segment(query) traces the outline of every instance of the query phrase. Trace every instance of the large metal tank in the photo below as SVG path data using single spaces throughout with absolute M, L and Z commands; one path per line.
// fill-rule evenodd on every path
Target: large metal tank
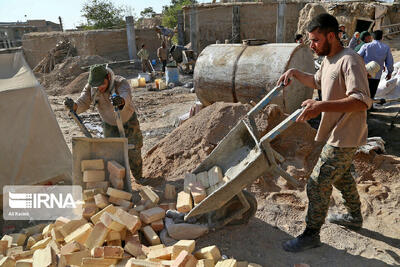
M 196 93 L 200 101 L 206 106 L 219 101 L 248 103 L 252 100 L 256 102 L 260 101 L 275 85 L 280 76 L 287 70 L 291 68 L 296 68 L 309 73 L 315 73 L 313 57 L 311 50 L 305 45 L 293 43 L 280 43 L 278 44 L 267 44 L 255 46 L 239 44 L 215 44 L 207 46 L 201 53 L 196 62 L 194 73 L 194 85 Z M 313 94 L 313 89 L 304 86 L 294 79 L 290 86 L 283 89 L 280 94 L 270 103 L 275 103 L 282 107 L 285 112 L 290 113 L 297 109 L 305 99 L 311 98 Z

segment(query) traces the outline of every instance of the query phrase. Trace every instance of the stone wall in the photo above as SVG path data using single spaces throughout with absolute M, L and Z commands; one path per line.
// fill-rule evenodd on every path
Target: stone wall
M 234 3 L 199 4 L 199 5 L 188 6 L 184 8 L 185 30 L 185 43 L 190 43 L 190 16 L 191 12 L 195 12 L 197 19 L 197 37 L 199 52 L 208 45 L 215 43 L 217 39 L 223 43 L 225 39 L 232 40 L 232 14 L 233 6 L 240 6 L 240 30 L 241 34 L 240 39 L 250 39 L 254 38 L 261 39 L 266 39 L 269 43 L 274 43 L 276 38 L 276 31 L 277 11 L 278 5 L 276 1 L 269 3 L 258 2 Z M 292 42 L 296 33 L 299 14 L 300 10 L 304 7 L 305 3 L 301 2 L 287 2 L 285 14 L 285 32 L 284 42 Z
M 27 61 L 31 68 L 34 68 L 51 49 L 54 48 L 58 41 L 67 38 L 73 43 L 77 50 L 77 55 L 98 55 L 113 60 L 122 60 L 129 59 L 126 30 L 124 28 L 119 30 L 95 30 L 87 31 L 65 32 L 34 33 L 30 33 L 23 36 L 23 50 Z M 156 59 L 156 49 L 160 46 L 160 42 L 154 30 L 150 29 L 136 29 L 136 44 L 139 50 L 142 43 L 145 43 L 152 59 Z

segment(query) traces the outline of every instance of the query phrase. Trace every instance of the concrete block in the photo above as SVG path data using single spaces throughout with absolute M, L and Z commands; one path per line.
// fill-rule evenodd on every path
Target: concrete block
M 186 191 L 180 191 L 182 192 L 178 193 L 177 204 L 176 206 L 178 211 L 184 213 L 186 213 L 190 211 L 193 207 L 192 201 L 190 193 L 184 192 Z
M 105 171 L 103 170 L 87 170 L 83 172 L 83 182 L 100 182 L 105 180 Z
M 159 201 L 159 196 L 148 186 L 142 186 L 139 193 L 142 198 L 142 199 L 146 200 L 150 200 L 153 204 L 157 204 Z
M 138 216 L 132 215 L 127 212 L 120 209 L 117 209 L 115 213 L 115 215 L 119 220 L 127 229 L 133 233 L 137 231 L 141 226 L 141 222 Z
M 72 241 L 76 241 L 82 244 L 85 244 L 86 241 L 93 229 L 93 227 L 91 223 L 87 223 L 81 226 L 70 234 L 65 237 L 65 242 L 68 243 Z
M 107 190 L 107 195 L 117 198 L 125 199 L 126 200 L 130 201 L 132 197 L 132 194 L 127 192 L 110 187 Z
M 102 222 L 98 222 L 93 228 L 93 229 L 90 233 L 85 243 L 85 246 L 89 249 L 91 249 L 95 247 L 99 247 L 103 245 L 109 232 L 109 230 Z
M 116 207 L 111 204 L 109 205 L 91 217 L 91 220 L 93 224 L 97 224 L 100 220 L 101 215 L 106 212 L 113 214 L 115 213 L 116 209 Z
M 184 250 L 180 252 L 180 253 L 177 257 L 173 262 L 171 266 L 172 267 L 195 267 L 197 263 L 197 259 L 191 254 Z
M 155 232 L 159 232 L 164 229 L 164 223 L 162 219 L 155 221 L 150 224 L 150 225 L 153 229 Z
M 225 259 L 227 260 L 222 260 L 217 262 L 215 266 L 216 267 L 237 267 L 237 261 L 234 259 Z
M 164 190 L 164 198 L 168 200 L 175 200 L 177 195 L 176 190 L 174 185 L 170 184 L 166 184 Z
M 185 174 L 184 183 L 184 190 L 186 193 L 190 193 L 190 188 L 191 184 L 192 184 L 197 181 L 196 175 L 191 173 L 187 173 Z
M 221 257 L 221 254 L 217 246 L 214 245 L 212 246 L 205 247 L 197 251 L 194 255 L 197 259 L 212 259 L 216 264 Z
M 92 160 L 82 160 L 81 163 L 81 171 L 83 172 L 87 170 L 104 170 L 104 160 L 102 159 L 94 159 Z
M 128 209 L 132 208 L 133 204 L 133 203 L 127 200 L 123 199 L 110 196 L 108 199 L 109 202 L 118 206 L 120 206 Z
M 194 251 L 195 247 L 195 240 L 180 240 L 175 244 L 173 246 L 172 255 L 172 259 L 176 259 L 180 253 L 180 252 L 185 250 L 186 251 L 191 254 Z
M 223 175 L 221 167 L 215 166 L 208 171 L 209 185 L 210 186 L 212 186 L 218 183 L 223 181 Z
M 192 196 L 194 203 L 197 204 L 199 203 L 207 197 L 206 191 L 204 187 L 203 187 L 201 183 L 197 182 L 194 182 L 190 188 L 190 192 Z
M 196 173 L 196 178 L 197 182 L 199 182 L 204 188 L 208 188 L 210 186 L 209 181 L 208 172 L 206 171 L 202 172 L 201 172 L 197 174 Z
M 161 244 L 160 240 L 158 236 L 155 232 L 151 227 L 152 226 L 146 226 L 142 228 L 143 233 L 147 241 L 152 245 L 156 245 Z
M 165 210 L 161 208 L 157 207 L 156 207 L 146 210 L 145 210 L 140 213 L 140 217 L 141 221 L 145 223 L 145 224 L 149 224 L 153 222 L 157 221 L 164 218 L 165 216 Z
M 100 188 L 104 190 L 104 192 L 106 192 L 109 186 L 109 181 L 103 181 L 99 182 L 89 182 L 85 183 L 86 185 L 86 189 L 91 189 Z
M 118 217 L 113 215 L 113 214 L 106 212 L 101 215 L 100 220 L 108 229 L 116 231 L 121 231 L 125 226 L 120 220 Z

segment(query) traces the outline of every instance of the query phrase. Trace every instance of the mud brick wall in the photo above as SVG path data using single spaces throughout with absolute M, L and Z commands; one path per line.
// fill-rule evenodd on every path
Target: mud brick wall
M 124 28 L 119 30 L 95 30 L 87 31 L 65 32 L 31 33 L 24 35 L 22 45 L 25 57 L 31 68 L 34 68 L 51 49 L 61 40 L 67 38 L 73 43 L 77 50 L 77 55 L 98 55 L 111 60 L 120 60 L 129 59 L 126 31 Z M 142 43 L 145 43 L 152 59 L 156 59 L 156 49 L 160 46 L 160 42 L 154 30 L 150 29 L 136 29 L 136 44 L 139 51 Z

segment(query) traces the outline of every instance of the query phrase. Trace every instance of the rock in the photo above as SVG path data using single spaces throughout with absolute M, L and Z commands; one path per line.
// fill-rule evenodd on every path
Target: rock
M 204 225 L 197 224 L 179 223 L 180 224 L 175 224 L 167 225 L 166 223 L 166 226 L 169 236 L 175 239 L 180 240 L 184 240 L 182 239 L 188 240 L 195 239 L 199 237 L 208 232 L 208 227 Z
M 160 239 L 162 243 L 163 244 L 168 247 L 169 246 L 175 245 L 174 244 L 178 241 L 172 238 L 168 235 L 168 231 L 165 229 L 163 229 L 160 233 Z

